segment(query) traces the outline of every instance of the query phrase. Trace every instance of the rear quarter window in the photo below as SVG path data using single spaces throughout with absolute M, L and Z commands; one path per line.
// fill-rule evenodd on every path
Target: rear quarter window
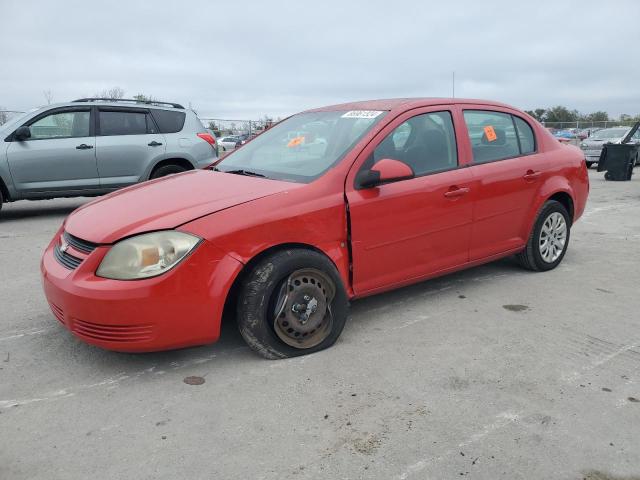
M 172 133 L 176 133 L 182 130 L 184 126 L 186 116 L 185 112 L 166 110 L 152 110 L 152 115 L 156 122 L 161 133 L 165 134 Z
M 536 149 L 535 138 L 532 128 L 529 123 L 522 119 L 518 117 L 514 116 L 514 121 L 516 126 L 518 138 L 520 143 L 521 152 L 523 155 L 535 152 Z

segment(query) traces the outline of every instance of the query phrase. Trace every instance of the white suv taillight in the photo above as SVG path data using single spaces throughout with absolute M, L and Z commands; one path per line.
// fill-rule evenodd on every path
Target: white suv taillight
M 215 138 L 210 134 L 205 132 L 203 133 L 198 133 L 197 136 L 202 139 L 206 141 L 208 143 L 214 148 L 216 147 L 216 143 Z

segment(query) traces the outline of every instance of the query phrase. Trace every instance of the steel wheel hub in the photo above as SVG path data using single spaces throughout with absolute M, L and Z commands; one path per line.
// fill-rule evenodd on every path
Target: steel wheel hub
M 567 237 L 567 225 L 564 216 L 558 212 L 552 212 L 545 220 L 542 227 L 539 240 L 539 248 L 540 254 L 543 260 L 548 263 L 553 263 L 558 259 L 564 250 Z
M 335 287 L 333 281 L 324 273 L 315 269 L 302 269 L 294 272 L 284 281 L 278 292 L 275 304 L 274 319 L 274 331 L 283 342 L 290 346 L 303 349 L 315 346 L 322 342 L 330 333 L 333 321 L 330 306 L 335 294 Z

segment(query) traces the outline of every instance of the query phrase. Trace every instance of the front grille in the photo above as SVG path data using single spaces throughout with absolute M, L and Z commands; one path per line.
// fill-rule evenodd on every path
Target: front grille
M 78 251 L 89 254 L 99 246 L 98 244 L 84 240 L 74 236 L 69 233 L 65 231 L 63 235 L 66 242 Z
M 54 315 L 60 322 L 64 324 L 64 313 L 62 309 L 56 305 L 50 302 L 49 303 L 50 307 Z
M 77 319 L 73 319 L 72 331 L 79 336 L 97 340 L 122 343 L 146 341 L 151 339 L 153 335 L 153 325 L 144 324 L 134 325 L 111 325 L 99 324 Z
M 68 269 L 73 270 L 79 266 L 82 261 L 82 259 L 76 257 L 66 252 L 61 252 L 59 245 L 56 245 L 54 249 L 54 256 L 58 262 Z

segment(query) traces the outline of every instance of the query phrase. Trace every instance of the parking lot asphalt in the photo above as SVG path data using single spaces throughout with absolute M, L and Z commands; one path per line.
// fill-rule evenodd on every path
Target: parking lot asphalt
M 591 194 L 585 215 L 574 227 L 568 253 L 559 268 L 547 273 L 528 273 L 508 259 L 353 303 L 346 330 L 333 348 L 310 356 L 278 361 L 262 360 L 245 346 L 231 321 L 226 321 L 218 344 L 169 352 L 133 355 L 104 351 L 78 341 L 53 318 L 40 288 L 39 256 L 65 216 L 87 199 L 66 199 L 5 205 L 0 217 L 0 479 L 319 479 L 444 479 L 466 477 L 480 479 L 623 479 L 640 477 L 640 203 L 640 176 L 629 182 L 605 182 L 602 173 L 591 172 Z M 204 378 L 203 384 L 189 385 L 183 380 L 191 375 Z

